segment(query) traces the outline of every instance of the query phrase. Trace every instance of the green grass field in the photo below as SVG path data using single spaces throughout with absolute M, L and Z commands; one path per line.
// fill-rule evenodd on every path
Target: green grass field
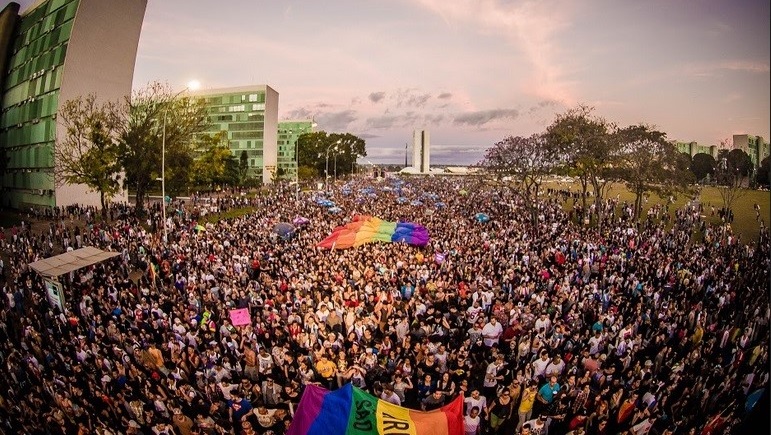
M 199 224 L 211 223 L 215 223 L 227 219 L 234 218 L 238 218 L 254 212 L 256 208 L 252 207 L 245 207 L 241 208 L 234 208 L 222 213 L 211 213 L 199 219 Z
M 741 235 L 742 242 L 746 243 L 757 239 L 760 227 L 754 208 L 755 203 L 760 206 L 760 215 L 764 220 L 767 227 L 771 222 L 771 192 L 745 189 L 733 203 L 734 218 L 732 228 L 736 234 Z M 717 213 L 714 217 L 710 216 L 710 206 L 714 206 L 717 211 L 722 207 L 723 202 L 718 189 L 714 187 L 702 187 L 697 199 L 704 205 L 704 214 L 709 223 L 717 224 L 721 222 Z M 635 198 L 633 193 L 627 190 L 623 184 L 616 183 L 609 187 L 607 197 L 614 197 L 618 195 L 621 202 L 625 201 L 633 203 Z M 550 182 L 543 185 L 548 188 L 565 189 L 580 193 L 581 188 L 579 183 L 562 183 Z M 646 214 L 649 208 L 656 204 L 665 204 L 668 200 L 652 194 L 647 203 L 643 204 L 642 217 Z M 687 194 L 679 194 L 670 210 L 681 208 L 693 198 Z M 591 203 L 592 197 L 587 202 Z

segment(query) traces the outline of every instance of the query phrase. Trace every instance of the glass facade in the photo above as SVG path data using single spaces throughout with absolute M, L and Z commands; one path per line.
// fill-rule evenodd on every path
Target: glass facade
M 718 147 L 715 145 L 700 145 L 696 142 L 675 142 L 675 145 L 678 151 L 689 155 L 692 157 L 697 154 L 702 153 L 710 155 L 716 158 L 718 151 Z
M 264 168 L 276 169 L 276 159 L 275 134 L 278 102 L 278 94 L 267 86 L 261 85 L 251 87 L 219 89 L 193 93 L 192 97 L 203 100 L 207 109 L 209 126 L 205 133 L 211 136 L 224 131 L 227 135 L 227 142 L 233 156 L 237 159 L 246 151 L 248 167 L 247 176 L 264 180 Z
M 277 155 L 278 167 L 283 169 L 284 178 L 290 180 L 295 180 L 297 176 L 297 170 L 298 166 L 297 157 L 297 142 L 300 135 L 313 132 L 313 124 L 312 120 L 294 120 L 290 121 L 280 121 L 278 124 Z
M 15 203 L 44 206 L 55 206 L 52 153 L 56 132 L 56 116 L 64 62 L 75 16 L 78 8 L 79 0 L 48 0 L 20 18 L 10 51 L 7 74 L 2 91 L 2 113 L 0 117 L 0 146 L 4 146 L 9 162 L 3 180 L 3 195 L 14 196 Z
M 227 139 L 231 152 L 235 158 L 239 158 L 244 150 L 248 155 L 248 177 L 260 176 L 264 162 L 264 142 L 266 99 L 266 90 L 249 90 L 237 92 L 196 96 L 203 99 L 207 107 L 209 126 L 206 133 L 212 135 L 222 132 L 227 132 Z

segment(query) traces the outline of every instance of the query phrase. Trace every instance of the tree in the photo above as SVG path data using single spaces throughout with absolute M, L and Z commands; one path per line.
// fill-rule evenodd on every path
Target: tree
M 762 160 L 757 172 L 756 176 L 756 180 L 759 185 L 769 185 L 770 177 L 769 177 L 771 170 L 771 160 L 768 156 Z
M 691 162 L 690 169 L 697 181 L 702 181 L 708 176 L 712 176 L 714 173 L 716 164 L 716 160 L 712 155 L 704 153 L 698 153 L 693 156 Z
M 602 221 L 602 204 L 610 179 L 608 172 L 612 167 L 612 161 L 618 149 L 618 143 L 617 138 L 613 133 L 615 126 L 604 119 L 593 115 L 593 108 L 585 105 L 580 105 L 562 114 L 557 116 L 554 122 L 548 126 L 545 135 L 547 140 L 557 151 L 561 155 L 566 156 L 568 163 L 576 172 L 582 187 L 582 202 L 585 213 L 587 208 L 586 202 L 588 186 L 592 186 L 595 197 L 595 209 L 600 225 Z
M 207 186 L 223 184 L 228 184 L 232 176 L 227 173 L 231 161 L 233 157 L 227 144 L 227 131 L 222 131 L 212 135 L 208 134 L 202 134 L 197 137 L 197 143 L 196 147 L 199 151 L 199 155 L 193 164 L 193 169 L 192 180 L 195 185 L 202 186 Z
M 238 184 L 243 184 L 246 180 L 248 173 L 248 154 L 246 150 L 242 150 L 239 157 L 238 166 Z
M 120 131 L 120 118 L 116 104 L 110 102 L 103 104 L 97 103 L 95 94 L 67 101 L 59 109 L 57 119 L 65 131 L 65 135 L 57 140 L 52 152 L 54 164 L 54 181 L 57 186 L 68 184 L 84 184 L 99 193 L 103 216 L 106 212 L 107 203 L 120 189 L 120 178 L 121 166 L 119 162 L 117 138 Z
M 315 168 L 318 174 L 324 174 L 329 163 L 329 176 L 333 170 L 332 163 L 335 155 L 337 159 L 337 173 L 344 175 L 353 172 L 355 161 L 361 157 L 366 157 L 366 145 L 365 140 L 349 133 L 340 134 L 336 133 L 328 134 L 324 131 L 301 134 L 298 138 L 298 157 L 303 166 L 307 166 Z
M 184 180 L 182 173 L 188 168 L 192 151 L 190 144 L 194 134 L 204 131 L 207 126 L 207 112 L 203 101 L 173 94 L 168 86 L 156 82 L 136 92 L 126 102 L 123 112 L 124 117 L 120 139 L 120 160 L 126 172 L 125 184 L 135 189 L 137 210 L 142 210 L 148 189 L 162 173 L 162 145 L 165 138 L 166 160 L 166 171 L 172 173 L 176 171 L 180 180 Z
M 633 125 L 618 131 L 620 151 L 614 165 L 613 172 L 617 178 L 624 181 L 628 189 L 635 194 L 634 218 L 638 219 L 641 212 L 643 195 L 650 192 L 663 196 L 670 196 L 686 190 L 694 175 L 688 171 L 687 160 L 682 158 L 673 143 L 667 141 L 666 134 L 644 125 Z
M 308 180 L 313 179 L 319 176 L 319 174 L 315 167 L 307 166 L 300 166 L 298 170 L 298 178 L 301 180 Z
M 747 153 L 740 149 L 735 149 L 728 151 L 724 149 L 719 152 L 715 172 L 715 179 L 719 193 L 723 202 L 723 209 L 725 213 L 729 213 L 732 209 L 733 204 L 746 193 L 744 186 L 752 169 L 752 163 L 751 159 Z
M 547 141 L 543 135 L 533 135 L 527 138 L 519 136 L 515 137 L 510 136 L 498 142 L 486 151 L 484 158 L 480 165 L 488 170 L 501 176 L 506 175 L 512 175 L 518 181 L 521 187 L 521 191 L 529 207 L 531 215 L 531 223 L 536 232 L 538 228 L 538 201 L 541 186 L 545 177 L 560 165 L 560 149 Z

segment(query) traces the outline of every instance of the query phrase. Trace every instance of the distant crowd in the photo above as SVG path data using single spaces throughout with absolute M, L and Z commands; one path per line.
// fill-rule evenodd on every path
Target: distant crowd
M 713 226 L 698 203 L 674 210 L 670 204 L 651 204 L 640 222 L 633 220 L 632 205 L 613 197 L 603 203 L 603 225 L 585 225 L 596 213 L 594 204 L 583 210 L 580 196 L 552 188 L 536 206 L 538 223 L 531 222 L 530 205 L 513 189 L 472 179 L 418 178 L 358 178 L 336 184 L 331 192 L 303 192 L 298 199 L 293 187 L 279 184 L 252 194 L 235 191 L 171 202 L 163 222 L 160 202 L 140 212 L 127 205 L 111 205 L 104 219 L 97 208 L 72 206 L 36 212 L 35 223 L 0 229 L 0 283 L 5 297 L 0 302 L 0 429 L 13 434 L 284 434 L 290 425 L 306 384 L 317 384 L 333 390 L 349 382 L 390 403 L 431 412 L 463 394 L 466 435 L 500 434 L 698 434 L 747 433 L 756 403 L 768 387 L 769 288 L 770 242 L 764 226 L 756 241 L 738 240 L 727 221 Z M 356 215 L 372 215 L 388 221 L 412 221 L 427 227 L 432 239 L 427 247 L 378 242 L 344 250 L 322 250 L 315 245 Z M 63 312 L 49 301 L 42 277 L 27 264 L 87 245 L 121 254 L 113 259 L 57 278 L 64 286 Z M 247 207 L 254 211 L 242 217 L 203 223 L 202 210 L 222 211 Z M 247 309 L 247 324 L 233 325 L 231 311 Z M 273 232 L 276 224 L 298 222 L 291 234 Z M 323 195 L 343 211 L 334 214 L 316 200 Z M 479 212 L 490 217 L 486 223 L 474 218 Z

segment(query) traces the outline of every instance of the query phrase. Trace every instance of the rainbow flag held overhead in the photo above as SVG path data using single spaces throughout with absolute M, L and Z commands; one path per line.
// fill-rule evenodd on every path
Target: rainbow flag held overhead
M 422 225 L 410 222 L 389 222 L 370 216 L 356 215 L 351 222 L 334 229 L 330 236 L 320 242 L 317 246 L 330 249 L 346 249 L 352 247 L 357 247 L 363 244 L 379 241 L 384 242 L 405 243 L 416 246 L 426 246 L 430 239 L 428 232 Z
M 426 412 L 407 409 L 379 399 L 349 384 L 333 392 L 314 385 L 307 385 L 288 431 L 287 435 L 394 435 L 398 434 L 421 435 L 464 435 L 463 410 L 463 397 L 459 396 L 447 405 L 437 410 Z

